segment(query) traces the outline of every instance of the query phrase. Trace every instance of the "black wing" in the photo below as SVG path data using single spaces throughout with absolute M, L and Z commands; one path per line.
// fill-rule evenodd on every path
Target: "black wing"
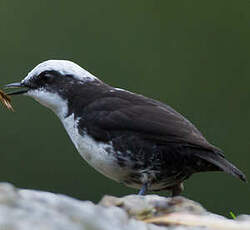
M 88 117 L 84 116 L 87 121 L 87 125 L 90 125 L 98 130 L 100 136 L 102 132 L 123 131 L 133 131 L 141 134 L 144 138 L 148 138 L 160 143 L 180 143 L 192 146 L 198 148 L 220 151 L 212 145 L 208 143 L 201 133 L 193 124 L 169 106 L 155 100 L 136 94 L 131 93 L 127 91 L 121 91 L 117 91 L 106 93 L 96 100 L 88 105 L 85 110 Z
M 131 132 L 131 131 L 139 133 L 142 138 L 158 143 L 163 144 L 178 143 L 185 147 L 198 157 L 211 163 L 220 169 L 246 182 L 246 176 L 237 168 L 224 158 L 222 151 L 209 143 L 208 142 L 193 124 L 169 106 L 155 100 L 136 94 L 131 93 L 127 91 L 116 90 L 112 90 L 107 93 L 107 92 L 84 108 L 85 113 L 84 118 L 80 121 L 79 125 L 85 127 L 92 127 L 87 131 L 91 132 L 91 135 L 97 139 L 104 140 L 114 133 Z

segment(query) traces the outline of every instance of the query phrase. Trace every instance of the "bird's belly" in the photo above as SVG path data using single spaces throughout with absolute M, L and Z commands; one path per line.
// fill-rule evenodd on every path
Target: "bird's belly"
M 114 154 L 112 144 L 110 143 L 97 142 L 90 136 L 86 133 L 80 134 L 77 127 L 77 121 L 74 120 L 73 114 L 62 121 L 65 128 L 76 148 L 80 154 L 91 166 L 104 175 L 120 183 L 126 175 L 126 172 L 118 164 Z
M 125 175 L 126 174 L 124 170 L 117 164 L 117 160 L 114 153 L 112 153 L 112 146 L 113 145 L 100 142 L 97 142 L 91 137 L 87 134 L 85 134 L 84 137 L 80 136 L 77 141 L 76 143 L 76 147 L 81 156 L 93 167 L 100 172 L 106 176 L 119 182 L 120 182 Z

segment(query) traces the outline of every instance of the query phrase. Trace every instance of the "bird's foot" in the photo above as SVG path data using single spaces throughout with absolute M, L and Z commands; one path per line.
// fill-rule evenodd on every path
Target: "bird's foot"
M 143 184 L 143 185 L 138 194 L 139 195 L 145 195 L 147 191 L 148 187 L 148 184 L 147 183 Z
M 184 189 L 184 187 L 183 183 L 180 183 L 176 185 L 171 188 L 172 192 L 172 197 L 180 195 L 181 191 L 182 193 Z

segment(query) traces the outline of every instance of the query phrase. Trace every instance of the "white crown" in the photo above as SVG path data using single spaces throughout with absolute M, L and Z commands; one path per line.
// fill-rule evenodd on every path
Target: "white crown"
M 63 75 L 72 75 L 74 78 L 84 82 L 97 80 L 97 78 L 87 71 L 75 63 L 67 60 L 48 60 L 41 63 L 34 68 L 27 76 L 23 81 L 28 81 L 32 78 L 36 77 L 37 76 L 41 73 L 45 71 L 56 71 Z

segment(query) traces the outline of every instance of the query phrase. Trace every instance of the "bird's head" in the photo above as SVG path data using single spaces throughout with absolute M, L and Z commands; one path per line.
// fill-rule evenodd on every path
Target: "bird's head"
M 80 87 L 88 82 L 101 82 L 100 80 L 82 68 L 78 65 L 70 61 L 62 60 L 49 60 L 39 64 L 20 82 L 16 83 L 12 83 L 5 86 L 7 88 L 20 88 L 20 90 L 13 92 L 8 93 L 8 95 L 18 95 L 23 94 L 32 97 L 40 103 L 45 106 L 51 109 L 59 116 L 63 116 L 67 113 L 68 105 L 68 100 L 76 94 L 76 92 Z

